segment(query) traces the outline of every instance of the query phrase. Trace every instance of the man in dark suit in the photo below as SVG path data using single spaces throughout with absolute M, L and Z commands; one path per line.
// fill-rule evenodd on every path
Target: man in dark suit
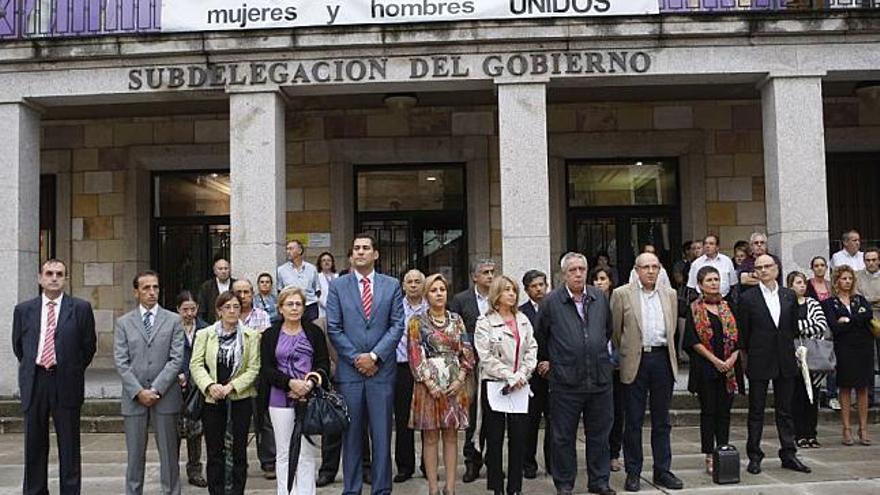
M 536 457 L 538 434 L 542 416 L 545 422 L 545 430 L 543 448 L 545 464 L 547 473 L 551 474 L 551 458 L 552 436 L 549 419 L 548 384 L 546 377 L 549 367 L 549 361 L 540 361 L 530 381 L 530 387 L 533 395 L 529 402 L 529 428 L 527 434 L 525 449 L 525 458 L 523 464 L 523 476 L 528 479 L 533 479 L 537 477 L 537 464 Z M 519 308 L 529 319 L 533 328 L 537 328 L 538 322 L 539 304 L 544 298 L 547 288 L 547 278 L 545 273 L 537 270 L 529 270 L 523 276 L 522 283 L 529 300 L 523 303 Z
M 198 295 L 199 317 L 210 325 L 216 321 L 215 302 L 220 293 L 232 290 L 232 286 L 235 282 L 235 279 L 231 277 L 231 270 L 230 263 L 224 257 L 219 257 L 214 261 L 213 268 L 214 277 L 206 281 L 201 285 Z
M 752 474 L 759 474 L 764 454 L 760 447 L 763 429 L 765 404 L 769 381 L 773 381 L 776 423 L 781 446 L 779 453 L 783 468 L 809 473 L 810 469 L 797 458 L 793 420 L 791 410 L 792 396 L 798 371 L 793 340 L 797 333 L 797 297 L 791 289 L 781 287 L 777 281 L 779 267 L 773 257 L 763 253 L 755 259 L 754 270 L 759 279 L 758 290 L 750 290 L 741 294 L 737 319 L 742 363 L 749 380 L 749 403 L 747 452 L 749 459 L 747 471 Z
M 389 495 L 392 489 L 391 462 L 391 437 L 396 369 L 396 347 L 403 333 L 404 319 L 401 288 L 396 279 L 375 272 L 374 265 L 379 255 L 374 238 L 367 234 L 359 234 L 354 237 L 352 248 L 352 273 L 338 278 L 330 286 L 326 309 L 328 335 L 338 355 L 336 374 L 339 389 L 349 408 L 351 424 L 344 434 L 343 457 L 344 495 L 361 494 L 363 482 L 362 466 L 363 430 L 368 425 L 372 451 L 372 494 L 377 495 Z
M 472 266 L 472 278 L 474 286 L 455 295 L 450 304 L 450 311 L 459 314 L 464 322 L 469 339 L 473 342 L 476 320 L 487 312 L 490 307 L 488 299 L 489 288 L 494 277 L 496 263 L 489 259 L 479 259 Z M 466 469 L 463 480 L 466 484 L 478 479 L 483 462 L 481 452 L 474 444 L 473 439 L 477 427 L 478 407 L 479 401 L 477 396 L 479 387 L 474 383 L 471 389 L 474 394 L 469 405 L 469 425 L 466 430 L 463 451 Z M 485 435 L 481 427 L 479 438 L 480 448 L 485 443 Z M 479 370 L 474 370 L 473 377 L 479 376 Z
M 609 435 L 613 421 L 612 370 L 608 349 L 612 318 L 608 299 L 598 288 L 587 285 L 587 260 L 582 254 L 571 252 L 563 256 L 561 262 L 563 285 L 552 291 L 541 303 L 536 336 L 539 345 L 538 362 L 549 361 L 549 396 L 551 413 L 550 422 L 553 433 L 553 481 L 558 495 L 571 495 L 574 490 L 577 474 L 576 438 L 581 420 L 589 426 L 586 430 L 588 489 L 590 493 L 612 495 L 616 493 L 609 485 L 610 472 Z
M 84 372 L 91 362 L 96 351 L 95 323 L 91 305 L 87 302 L 63 293 L 67 272 L 66 266 L 61 260 L 51 259 L 42 264 L 39 279 L 42 295 L 15 306 L 13 317 L 13 350 L 19 362 L 19 383 L 25 431 L 25 468 L 23 486 L 23 494 L 48 494 L 49 415 L 53 418 L 57 439 L 60 468 L 60 493 L 65 494 L 79 494 L 81 489 L 80 412 L 84 397 Z

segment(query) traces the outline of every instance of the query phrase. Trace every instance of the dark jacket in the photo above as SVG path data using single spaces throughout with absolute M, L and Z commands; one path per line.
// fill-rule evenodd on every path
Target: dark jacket
M 57 391 L 56 406 L 67 408 L 80 408 L 84 399 L 84 372 L 91 362 L 96 351 L 95 321 L 91 305 L 86 301 L 64 294 L 58 313 L 55 335 L 56 369 Z M 12 335 L 13 351 L 19 362 L 19 382 L 22 411 L 27 412 L 30 407 L 36 369 L 36 361 L 41 329 L 42 295 L 15 306 L 13 317 L 13 330 Z
M 281 331 L 282 321 L 277 321 L 268 329 L 263 332 L 261 340 L 261 361 L 260 374 L 262 378 L 262 382 L 280 389 L 286 392 L 289 391 L 289 380 L 293 378 L 279 371 L 276 356 L 276 349 Z M 324 332 L 313 323 L 302 321 L 302 327 L 313 349 L 312 371 L 319 373 L 322 378 L 322 383 L 325 387 L 329 386 L 330 366 L 330 360 Z M 264 400 L 268 400 L 269 394 L 267 393 Z
M 780 315 L 778 328 L 774 323 L 760 288 L 742 292 L 736 316 L 739 334 L 739 348 L 746 353 L 746 374 L 750 379 L 767 380 L 779 377 L 794 377 L 799 373 L 794 352 L 794 338 L 798 335 L 797 326 L 797 297 L 791 289 L 780 286 L 778 294 L 780 301 Z
M 204 282 L 203 282 L 199 289 L 198 298 L 199 311 L 197 316 L 209 324 L 213 324 L 216 320 L 216 316 L 215 303 L 219 293 L 217 286 L 216 277 L 212 277 Z M 229 287 L 232 291 L 232 285 L 235 283 L 236 279 L 230 277 L 229 282 Z
M 479 307 L 476 299 L 475 288 L 472 286 L 467 289 L 455 295 L 452 300 L 449 306 L 449 310 L 461 316 L 468 334 L 472 337 L 475 331 L 476 320 L 481 316 L 479 311 Z
M 200 330 L 210 325 L 197 316 L 196 318 L 195 325 L 195 329 L 193 333 L 193 341 L 189 342 L 184 334 L 184 357 L 180 372 L 186 374 L 187 383 L 190 383 L 190 363 L 192 356 L 193 345 L 195 341 L 196 336 Z
M 538 314 L 532 304 L 532 300 L 527 300 L 526 302 L 519 306 L 519 311 L 523 313 L 529 320 L 533 328 L 537 332 Z M 535 371 L 532 375 L 529 381 L 534 391 L 535 387 L 543 387 L 545 390 L 547 386 L 547 380 Z
M 541 301 L 536 336 L 539 346 L 538 361 L 550 361 L 550 370 L 548 377 L 551 387 L 573 392 L 599 392 L 611 386 L 613 367 L 608 356 L 608 343 L 612 329 L 612 321 L 608 298 L 598 289 L 590 286 L 586 287 L 585 311 L 586 323 L 580 318 L 575 304 L 568 292 L 567 288 L 563 285 L 550 293 Z

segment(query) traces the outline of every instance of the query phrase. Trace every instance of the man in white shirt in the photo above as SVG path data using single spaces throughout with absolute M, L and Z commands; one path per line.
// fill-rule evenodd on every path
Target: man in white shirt
M 865 270 L 864 254 L 860 249 L 860 235 L 858 231 L 854 230 L 850 230 L 843 234 L 842 239 L 843 249 L 833 254 L 830 264 L 832 271 L 836 268 L 843 265 L 848 265 L 856 272 Z
M 318 270 L 314 265 L 303 259 L 304 247 L 301 241 L 295 239 L 288 242 L 286 249 L 289 261 L 277 267 L 276 286 L 279 292 L 290 285 L 302 289 L 306 297 L 306 309 L 302 319 L 310 322 L 319 317 L 318 296 L 320 289 L 320 283 L 318 279 Z
M 699 284 L 697 282 L 697 273 L 704 266 L 713 266 L 719 271 L 721 282 L 720 290 L 722 297 L 726 297 L 734 285 L 738 283 L 736 272 L 732 260 L 727 256 L 719 251 L 719 245 L 720 241 L 718 236 L 714 234 L 709 234 L 704 238 L 703 245 L 703 254 L 692 262 L 690 267 L 687 285 L 690 289 L 700 292 Z

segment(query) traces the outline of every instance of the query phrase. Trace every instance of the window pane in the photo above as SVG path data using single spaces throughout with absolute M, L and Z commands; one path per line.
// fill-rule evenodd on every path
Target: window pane
M 155 191 L 156 197 L 154 214 L 155 218 L 206 216 L 224 216 L 230 214 L 230 178 L 229 173 L 184 173 L 180 174 L 164 174 L 155 176 Z
M 577 163 L 569 166 L 569 207 L 603 206 L 677 205 L 678 192 L 676 186 L 676 170 L 672 163 L 660 161 L 629 161 L 625 162 L 605 162 Z
M 402 170 L 362 171 L 357 175 L 358 207 L 359 212 L 381 211 L 462 210 L 464 202 L 464 183 L 463 170 L 457 167 L 452 168 Z

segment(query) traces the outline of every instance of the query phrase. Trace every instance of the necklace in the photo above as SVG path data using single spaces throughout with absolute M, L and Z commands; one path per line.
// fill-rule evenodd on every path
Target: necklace
M 429 312 L 428 314 L 433 324 L 438 327 L 443 327 L 447 324 L 445 312 L 441 319 L 439 319 Z

